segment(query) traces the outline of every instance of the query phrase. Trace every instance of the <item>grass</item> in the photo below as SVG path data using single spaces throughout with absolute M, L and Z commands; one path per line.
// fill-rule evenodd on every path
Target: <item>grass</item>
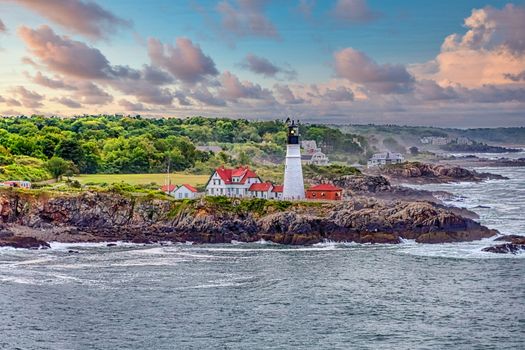
M 108 184 L 124 182 L 133 185 L 144 185 L 153 183 L 157 183 L 159 185 L 164 185 L 167 181 L 167 175 L 164 173 L 159 173 L 155 174 L 85 174 L 70 178 L 73 180 L 77 180 L 82 184 L 100 184 L 104 183 Z M 170 178 L 172 184 L 189 184 L 193 186 L 202 185 L 206 184 L 209 178 L 209 175 L 195 175 L 189 174 L 171 173 Z

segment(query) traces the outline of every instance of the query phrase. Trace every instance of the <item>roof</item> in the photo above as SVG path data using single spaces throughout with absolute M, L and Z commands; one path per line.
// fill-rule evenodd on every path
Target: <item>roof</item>
M 177 186 L 173 184 L 169 185 L 164 185 L 161 187 L 161 191 L 166 192 L 174 192 L 177 188 Z
M 335 191 L 342 191 L 342 189 L 331 184 L 320 184 L 311 187 L 306 190 L 309 191 L 328 191 L 326 192 Z
M 274 185 L 273 190 L 272 188 L 272 192 L 283 192 L 283 185 Z
M 182 184 L 181 187 L 185 187 L 192 192 L 198 192 L 198 190 L 194 187 L 188 184 Z
M 248 178 L 258 178 L 257 174 L 253 171 L 246 167 L 240 167 L 233 169 L 229 169 L 222 167 L 215 170 L 221 179 L 227 184 L 244 184 Z M 240 182 L 232 182 L 232 177 L 240 177 Z
M 248 190 L 251 191 L 264 191 L 262 192 L 269 191 L 271 188 L 272 190 L 273 185 L 269 182 L 266 182 L 262 183 L 256 183 L 252 184 Z

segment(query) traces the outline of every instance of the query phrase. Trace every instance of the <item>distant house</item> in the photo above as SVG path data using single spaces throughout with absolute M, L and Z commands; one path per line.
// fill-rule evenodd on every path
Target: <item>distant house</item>
M 196 146 L 196 150 L 203 152 L 207 152 L 218 153 L 222 151 L 223 149 L 219 146 Z
M 316 200 L 342 200 L 342 189 L 331 184 L 320 184 L 311 187 L 306 190 L 306 198 Z
M 301 143 L 301 147 L 306 154 L 310 154 L 310 155 L 315 153 L 321 151 L 321 150 L 317 145 L 315 140 L 302 140 Z
M 404 156 L 399 153 L 385 152 L 381 152 L 383 153 L 377 153 L 372 156 L 368 161 L 367 166 L 370 167 L 374 167 L 387 165 L 392 164 L 398 164 L 404 162 Z
M 165 185 L 161 187 L 161 190 L 177 199 L 193 199 L 197 197 L 198 191 L 196 188 L 188 184 L 183 184 L 179 186 L 173 185 L 174 184 L 170 185 Z
M 33 184 L 29 181 L 16 180 L 14 181 L 5 181 L 0 183 L 0 186 L 5 187 L 15 187 L 20 188 L 31 189 L 32 185 Z
M 449 143 L 450 143 L 450 141 L 448 137 L 437 137 L 431 136 L 433 137 L 422 137 L 419 141 L 423 144 L 440 145 L 445 145 Z
M 321 150 L 317 145 L 315 140 L 301 140 L 301 146 L 303 150 L 301 157 L 302 162 L 305 164 L 310 164 L 322 166 L 329 165 L 329 160 L 327 156 Z
M 231 169 L 221 167 L 216 169 L 208 181 L 206 188 L 206 194 L 209 196 L 245 197 L 249 195 L 248 191 L 251 185 L 262 182 L 258 175 L 253 171 L 247 167 L 242 167 Z
M 174 193 L 174 197 L 178 199 L 192 199 L 196 198 L 198 191 L 196 188 L 188 184 L 183 184 L 177 188 Z
M 283 185 L 275 185 L 270 182 L 264 182 L 262 183 L 255 183 L 250 186 L 247 193 L 248 197 L 266 199 L 282 199 Z
M 319 151 L 312 154 L 305 154 L 301 155 L 301 159 L 304 164 L 323 166 L 325 166 L 329 165 L 329 159 L 323 152 Z
M 161 191 L 165 193 L 173 196 L 176 189 L 177 189 L 177 185 L 173 184 L 169 184 L 171 185 L 164 185 L 161 187 Z

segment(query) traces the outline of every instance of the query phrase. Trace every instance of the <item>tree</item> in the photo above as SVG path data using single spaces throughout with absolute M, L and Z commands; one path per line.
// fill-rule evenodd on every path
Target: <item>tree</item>
M 44 166 L 46 169 L 57 181 L 60 180 L 61 176 L 65 174 L 73 168 L 72 166 L 72 162 L 64 160 L 65 159 L 55 156 L 46 162 Z
M 415 146 L 413 146 L 409 148 L 410 154 L 414 156 L 419 154 L 419 149 Z

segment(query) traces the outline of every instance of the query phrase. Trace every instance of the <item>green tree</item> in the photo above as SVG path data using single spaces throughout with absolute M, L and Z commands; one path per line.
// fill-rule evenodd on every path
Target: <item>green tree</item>
M 44 164 L 44 166 L 49 173 L 58 181 L 62 176 L 72 169 L 72 165 L 71 161 L 68 161 L 62 158 L 55 156 L 54 156 Z

